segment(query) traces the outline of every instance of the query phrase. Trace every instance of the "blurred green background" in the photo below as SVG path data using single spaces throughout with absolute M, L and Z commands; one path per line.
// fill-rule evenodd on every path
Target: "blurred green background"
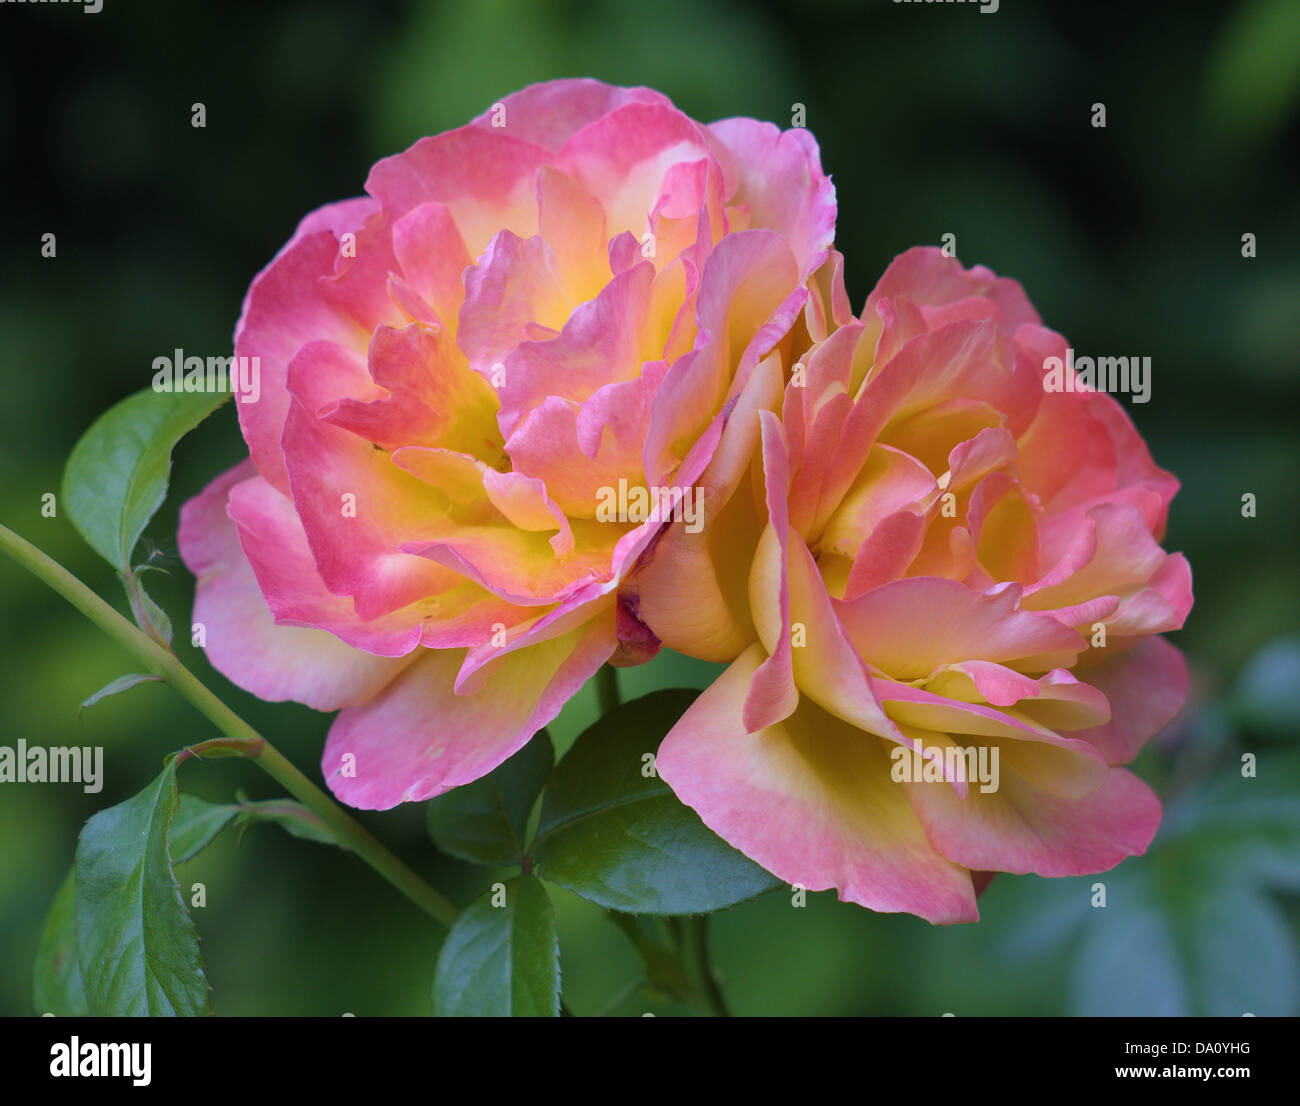
M 1166 798 L 1167 820 L 1152 851 L 1107 875 L 1108 908 L 1089 907 L 1092 880 L 998 876 L 982 899 L 981 925 L 938 929 L 912 917 L 874 915 L 819 893 L 798 911 L 780 891 L 716 916 L 715 956 L 738 1014 L 1295 1014 L 1300 1011 L 1300 761 L 1300 650 L 1295 543 L 1300 296 L 1300 208 L 1297 203 L 1300 6 L 1291 0 L 1151 5 L 1002 2 L 1000 10 L 869 0 L 786 0 L 761 6 L 722 0 L 484 0 L 178 4 L 107 0 L 95 16 L 72 5 L 0 5 L 0 150 L 6 217 L 0 224 L 0 329 L 5 393 L 0 401 L 0 518 L 119 603 L 117 581 L 64 520 L 39 514 L 77 437 L 109 404 L 149 383 L 152 358 L 174 350 L 225 351 L 248 282 L 314 206 L 358 193 L 373 161 L 466 120 L 527 82 L 576 74 L 656 87 L 701 120 L 744 114 L 788 125 L 799 102 L 840 195 L 839 240 L 855 309 L 896 252 L 955 233 L 959 257 L 1020 279 L 1043 316 L 1081 351 L 1152 356 L 1153 400 L 1130 409 L 1158 461 L 1182 478 L 1166 544 L 1191 558 L 1197 603 L 1177 641 L 1193 663 L 1193 702 L 1136 767 Z M 74 786 L 0 786 L 0 1014 L 31 1014 L 31 965 L 44 913 L 70 862 L 81 822 L 144 786 L 169 750 L 213 735 L 210 726 L 167 688 L 146 684 L 78 716 L 77 704 L 132 662 L 17 566 L 0 561 L 0 743 L 104 745 L 106 788 L 95 797 Z M 207 885 L 207 907 L 196 912 L 218 1014 L 425 1014 L 441 933 L 353 858 L 259 827 L 238 847 L 229 833 L 179 874 Z M 566 1002 L 576 1013 L 674 1011 L 622 992 L 637 970 L 631 947 L 595 908 L 557 891 Z M 175 553 L 176 506 L 241 455 L 228 405 L 177 449 L 172 496 L 149 530 L 172 573 L 151 579 L 153 594 L 183 627 L 193 586 Z M 328 718 L 298 706 L 262 704 L 228 684 L 183 640 L 178 651 L 223 697 L 314 777 Z M 439 856 L 427 841 L 419 806 L 362 819 L 421 872 L 462 903 L 484 887 L 483 873 Z M 254 767 L 222 762 L 186 765 L 181 786 L 212 798 L 277 793 Z M 622 676 L 625 697 L 656 686 L 707 682 L 709 671 L 667 657 Z M 595 711 L 586 691 L 551 730 L 563 748 Z M 1241 753 L 1257 755 L 1259 778 L 1241 780 Z M 57 258 L 41 258 L 40 236 L 57 234 Z M 190 127 L 192 103 L 206 104 L 207 128 Z M 1244 492 L 1258 496 L 1258 517 L 1241 517 Z M 1258 257 L 1242 258 L 1242 234 L 1256 235 Z M 1095 102 L 1106 104 L 1107 128 L 1090 126 Z

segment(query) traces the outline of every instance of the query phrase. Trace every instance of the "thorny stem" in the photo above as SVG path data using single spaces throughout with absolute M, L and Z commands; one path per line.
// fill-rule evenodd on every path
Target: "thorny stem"
M 53 559 L 9 529 L 0 524 L 0 549 L 63 597 L 143 664 L 147 671 L 168 684 L 210 720 L 228 740 L 203 743 L 192 750 L 199 756 L 242 755 L 252 760 L 323 821 L 344 848 L 351 850 L 430 916 L 449 929 L 460 913 L 453 903 L 417 875 L 192 674 L 168 648 L 138 628 Z

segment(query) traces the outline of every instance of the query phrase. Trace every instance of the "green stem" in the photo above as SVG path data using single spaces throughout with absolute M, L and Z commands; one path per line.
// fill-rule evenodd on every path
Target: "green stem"
M 623 931 L 639 954 L 646 970 L 645 982 L 651 989 L 677 1001 L 690 1002 L 691 982 L 678 960 L 675 950 L 647 933 L 637 917 L 610 909 L 607 914 L 611 921 Z
M 597 672 L 597 689 L 599 706 L 602 716 L 611 712 L 619 705 L 620 699 L 617 676 L 617 669 L 606 663 Z
M 700 998 L 705 1006 L 714 1016 L 729 1017 L 730 1013 L 709 959 L 707 928 L 708 915 L 681 918 L 681 925 L 678 933 L 683 963 L 693 980 Z
M 162 679 L 207 717 L 230 742 L 204 743 L 210 756 L 222 744 L 228 752 L 249 757 L 325 823 L 344 847 L 352 851 L 434 919 L 450 928 L 459 912 L 453 903 L 417 875 L 194 676 L 171 651 L 138 628 L 53 559 L 4 526 L 0 524 L 0 549 L 63 597 L 143 664 L 148 672 Z M 195 749 L 200 756 L 205 755 L 205 748 Z
M 650 936 L 639 918 L 610 909 L 606 914 L 628 937 L 640 955 L 646 971 L 645 982 L 651 990 L 683 1004 L 697 1006 L 715 1016 L 731 1016 L 709 959 L 706 915 L 694 917 L 668 916 L 651 919 L 649 924 L 660 932 L 661 938 Z

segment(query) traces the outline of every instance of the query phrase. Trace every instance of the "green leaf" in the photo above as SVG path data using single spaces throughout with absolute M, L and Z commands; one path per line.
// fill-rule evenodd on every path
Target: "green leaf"
M 433 1004 L 435 1016 L 558 1016 L 560 991 L 559 950 L 554 909 L 542 884 L 533 876 L 521 876 L 507 884 L 497 884 L 463 913 L 450 932 L 439 955 L 433 990 Z
M 1119 872 L 1087 877 L 1074 889 L 1078 902 L 1087 901 L 1087 885 L 1101 880 L 1107 886 L 1107 907 L 1085 912 L 1081 945 L 1072 969 L 1073 1012 L 1082 1016 L 1272 1016 L 1293 1016 L 1300 1005 L 1300 964 L 1283 913 L 1268 895 L 1268 890 L 1300 891 L 1300 805 L 1294 797 L 1300 784 L 1300 756 L 1268 751 L 1258 754 L 1255 776 L 1242 776 L 1240 761 L 1226 760 L 1209 781 L 1171 802 L 1159 834 L 1145 857 L 1128 860 Z
M 428 831 L 439 849 L 448 854 L 472 862 L 494 865 L 519 864 L 525 852 L 525 835 L 529 815 L 554 765 L 554 755 L 549 736 L 543 730 L 519 751 L 487 776 L 430 800 L 427 809 Z
M 168 835 L 179 806 L 174 753 L 156 779 L 137 796 L 93 816 L 82 830 L 76 853 L 75 916 L 80 969 L 90 1014 L 98 1016 L 155 1015 L 197 1015 L 210 1013 L 209 993 L 196 936 L 169 858 Z M 199 837 L 216 835 L 209 822 L 185 842 L 187 848 Z M 188 802 L 187 813 L 198 808 Z
M 1157 907 L 1140 875 L 1126 878 L 1113 874 L 1088 878 L 1107 883 L 1107 907 L 1094 909 L 1086 921 L 1084 937 L 1072 967 L 1071 1000 L 1076 1016 L 1185 1016 L 1190 1013 L 1188 987 L 1174 941 L 1169 918 Z
M 207 1012 L 207 987 L 194 933 L 171 868 L 204 850 L 233 819 L 246 826 L 255 821 L 277 822 L 294 836 L 336 845 L 320 818 L 292 799 L 220 804 L 176 791 L 177 756 L 172 756 L 161 775 L 139 796 L 91 818 L 83 832 L 75 863 L 56 896 L 46 920 L 34 970 L 34 1003 L 39 1012 L 58 1015 Z M 82 979 L 78 925 L 87 927 L 90 956 L 99 958 L 93 977 L 95 1007 L 92 1011 Z
M 320 844 L 343 847 L 319 816 L 300 803 L 286 798 L 252 802 L 244 801 L 236 808 L 241 837 L 256 822 L 269 822 L 278 824 L 290 835 Z
M 138 569 L 136 573 L 119 573 L 119 577 L 124 587 L 137 625 L 156 640 L 165 646 L 170 646 L 173 635 L 173 626 L 169 616 L 148 594 L 138 574 Z
M 83 701 L 79 707 L 79 714 L 104 699 L 127 690 L 143 682 L 159 681 L 160 677 L 154 675 L 137 673 L 125 675 L 115 679 Z
M 34 970 L 34 1003 L 39 1013 L 52 1013 L 58 1016 L 84 1016 L 89 1012 L 81 979 L 76 929 L 76 888 L 74 867 L 67 875 L 56 896 L 45 921 Z M 191 858 L 208 845 L 237 812 L 238 807 L 210 803 L 194 796 L 181 794 L 169 837 L 169 850 L 175 864 Z
M 1188 960 L 1196 967 L 1191 976 L 1194 1010 L 1213 1016 L 1239 1016 L 1246 1012 L 1262 1015 L 1295 1014 L 1300 996 L 1300 971 L 1295 944 L 1282 911 L 1267 896 L 1229 884 L 1216 893 L 1200 896 L 1195 913 L 1180 920 L 1188 929 L 1185 939 Z
M 1193 861 L 1201 873 L 1198 882 L 1242 882 L 1293 892 L 1300 891 L 1300 804 L 1295 797 L 1300 791 L 1300 755 L 1265 750 L 1257 755 L 1254 776 L 1242 776 L 1240 762 L 1227 761 L 1209 784 L 1171 804 L 1159 842 L 1177 847 L 1179 856 Z
M 74 872 L 70 870 L 58 890 L 43 927 L 35 963 L 33 989 L 34 1006 L 39 1014 L 49 1013 L 60 1017 L 85 1015 L 89 1012 L 82 984 L 78 958 L 75 919 L 75 891 Z
M 149 387 L 119 402 L 98 418 L 72 450 L 64 475 L 62 498 L 69 517 L 86 541 L 120 572 L 129 569 L 131 555 L 145 528 L 165 498 L 171 464 L 171 452 L 178 441 L 229 397 L 229 393 L 159 393 Z
M 531 850 L 540 876 L 606 908 L 634 914 L 688 914 L 709 912 L 743 901 L 778 886 L 778 880 L 710 831 L 695 812 L 680 802 L 660 778 L 645 773 L 665 734 L 698 695 L 694 690 L 661 690 L 619 707 L 585 731 L 555 769 L 544 796 L 540 824 Z
M 1300 1000 L 1300 966 L 1283 914 L 1266 896 L 1240 882 L 1220 882 L 1193 861 L 1192 870 L 1179 870 L 1185 858 L 1157 857 L 1155 872 L 1129 861 L 1123 872 L 1087 877 L 1107 884 L 1107 907 L 1088 911 L 1080 947 L 1071 969 L 1072 1012 L 1079 1016 L 1239 1017 L 1247 1012 L 1262 1016 L 1291 1016 Z M 1078 887 L 1080 898 L 1088 894 L 1085 886 Z
M 1273 640 L 1253 654 L 1238 677 L 1228 703 L 1234 717 L 1263 730 L 1276 732 L 1279 736 L 1293 732 L 1300 719 L 1300 634 L 1290 634 Z
M 239 811 L 239 807 L 228 804 L 215 804 L 189 794 L 180 794 L 178 807 L 171 826 L 169 837 L 169 854 L 173 864 L 179 864 L 191 859 L 209 845 Z
M 1215 37 L 1203 85 L 1211 119 L 1220 132 L 1238 141 L 1261 139 L 1284 126 L 1300 94 L 1300 8 L 1291 0 L 1256 0 L 1247 4 L 1234 5 L 1231 14 L 1222 20 L 1222 28 Z

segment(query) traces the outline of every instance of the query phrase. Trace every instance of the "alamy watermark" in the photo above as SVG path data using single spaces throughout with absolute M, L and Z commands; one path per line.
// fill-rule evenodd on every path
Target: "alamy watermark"
M 923 782 L 959 782 L 978 783 L 983 794 L 999 790 L 999 746 L 927 746 L 918 738 L 913 748 L 898 746 L 891 750 L 891 780 L 902 783 Z
M 0 0 L 0 3 L 52 4 L 59 3 L 77 3 L 83 5 L 84 14 L 97 14 L 102 10 L 103 0 Z
M 260 397 L 260 356 L 214 357 L 185 356 L 182 349 L 177 348 L 172 356 L 160 356 L 152 361 L 154 372 L 152 386 L 155 392 L 232 392 L 244 403 L 256 403 Z
M 1046 392 L 1078 392 L 1093 391 L 1130 393 L 1133 403 L 1147 403 L 1151 393 L 1151 357 L 1076 357 L 1073 348 L 1068 348 L 1064 361 L 1058 357 L 1046 357 L 1043 363 L 1044 372 L 1043 387 Z
M 629 486 L 627 478 L 620 478 L 617 488 L 607 485 L 597 489 L 596 521 L 604 522 L 681 521 L 687 533 L 696 534 L 703 528 L 703 490 L 699 488 Z
M 967 3 L 979 5 L 980 14 L 995 14 L 999 9 L 999 0 L 893 0 L 894 3 L 937 4 Z
M 0 783 L 78 783 L 83 785 L 83 792 L 90 794 L 100 793 L 102 787 L 103 747 L 58 747 L 28 746 L 26 740 L 20 739 L 16 747 L 0 746 Z
M 151 1043 L 99 1043 L 81 1040 L 73 1035 L 68 1043 L 55 1043 L 51 1048 L 50 1076 L 54 1078 L 89 1077 L 130 1078 L 134 1086 L 149 1086 L 151 1081 Z

